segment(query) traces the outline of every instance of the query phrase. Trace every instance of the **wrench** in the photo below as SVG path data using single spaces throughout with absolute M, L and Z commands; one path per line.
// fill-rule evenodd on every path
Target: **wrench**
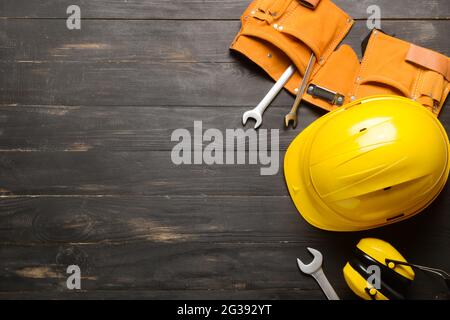
M 318 283 L 328 299 L 331 300 L 339 300 L 338 296 L 326 277 L 322 269 L 323 256 L 318 250 L 308 247 L 309 252 L 313 255 L 314 258 L 312 262 L 306 265 L 299 259 L 297 257 L 297 263 L 300 270 L 304 273 L 312 276 Z
M 261 125 L 262 121 L 262 115 L 266 109 L 270 104 L 275 97 L 294 73 L 296 69 L 293 64 L 286 69 L 282 75 L 257 106 L 254 109 L 244 112 L 242 120 L 244 126 L 249 118 L 253 118 L 256 122 L 254 128 L 257 129 Z
M 314 53 L 311 53 L 311 55 L 302 80 L 298 89 L 296 97 L 293 105 L 289 113 L 285 117 L 285 127 L 288 128 L 291 121 L 292 123 L 292 127 L 295 129 L 297 125 L 297 111 L 299 107 L 308 82 L 309 82 L 310 75 L 316 60 Z

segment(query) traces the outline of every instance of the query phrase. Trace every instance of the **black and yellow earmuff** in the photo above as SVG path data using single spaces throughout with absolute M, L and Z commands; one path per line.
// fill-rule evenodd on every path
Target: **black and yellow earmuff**
M 414 279 L 415 275 L 413 270 L 410 266 L 399 264 L 400 262 L 408 263 L 405 259 L 395 248 L 385 241 L 373 238 L 364 238 L 359 242 L 352 258 L 348 261 L 343 270 L 345 280 L 352 291 L 360 297 L 367 300 L 378 300 L 405 299 L 405 295 L 408 288 Z M 370 266 L 375 266 L 379 267 L 380 275 L 380 285 L 377 289 L 367 281 L 372 274 Z M 399 263 L 394 263 L 390 261 L 395 261 Z

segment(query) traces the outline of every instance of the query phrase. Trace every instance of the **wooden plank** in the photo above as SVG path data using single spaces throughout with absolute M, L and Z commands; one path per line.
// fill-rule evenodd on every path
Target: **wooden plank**
M 4 75 L 0 80 L 0 100 L 3 104 L 82 105 L 146 105 L 233 106 L 251 106 L 260 100 L 272 83 L 268 76 L 253 64 L 243 59 L 237 59 L 230 62 L 216 63 L 204 62 L 200 63 L 190 62 L 168 63 L 149 59 L 144 61 L 125 60 L 112 60 L 90 61 L 89 57 L 102 55 L 96 47 L 87 47 L 87 52 L 96 51 L 92 53 L 82 53 L 77 61 L 60 61 L 54 56 L 47 56 L 51 61 L 32 60 L 0 61 L 0 72 Z M 407 23 L 398 21 L 392 24 L 397 27 L 388 30 L 402 30 L 409 38 L 414 34 L 417 43 L 422 45 L 426 38 L 431 48 L 440 49 L 445 53 L 450 52 L 445 36 L 448 22 L 440 21 L 429 21 L 424 24 L 416 21 Z M 275 105 L 290 105 L 293 99 L 283 91 Z M 355 48 L 359 47 L 360 40 L 367 32 L 350 38 Z M 229 50 L 224 46 L 216 49 L 222 55 Z M 85 52 L 78 47 L 73 49 L 73 57 L 80 51 Z M 183 55 L 182 51 L 175 49 L 173 53 Z M 231 42 L 231 37 L 226 41 L 218 42 L 223 44 Z M 230 92 L 234 94 L 230 100 Z M 28 49 L 21 49 L 22 53 Z M 102 57 L 108 57 L 107 53 Z
M 309 296 L 311 291 L 320 291 L 312 278 L 300 275 L 295 260 L 297 253 L 304 251 L 304 244 L 247 244 L 243 243 L 229 244 L 200 243 L 168 244 L 136 243 L 116 246 L 104 245 L 62 245 L 39 246 L 39 251 L 33 246 L 13 246 L 1 248 L 2 259 L 0 263 L 0 268 L 5 271 L 0 274 L 0 291 L 66 291 L 66 265 L 77 264 L 82 272 L 82 288 L 89 291 L 94 290 L 185 290 L 193 293 L 197 290 L 258 290 L 282 288 L 291 289 L 301 297 L 305 298 Z M 345 286 L 339 270 L 328 268 L 328 275 L 339 289 Z
M 55 106 L 0 106 L 1 119 L 0 152 L 17 151 L 30 152 L 65 151 L 70 152 L 87 150 L 96 151 L 171 151 L 176 142 L 171 141 L 172 132 L 179 128 L 185 128 L 193 135 L 194 121 L 202 121 L 203 132 L 208 129 L 214 128 L 225 134 L 227 129 L 240 128 L 247 130 L 255 123 L 250 119 L 245 128 L 241 124 L 242 114 L 250 107 L 239 107 L 229 108 L 225 111 L 213 106 L 209 107 L 146 107 L 120 106 L 112 108 L 103 106 L 77 107 Z M 265 112 L 263 123 L 260 129 L 279 129 L 279 150 L 285 151 L 294 137 L 313 121 L 325 113 L 317 107 L 304 105 L 299 109 L 298 126 L 296 130 L 284 129 L 283 119 L 290 106 L 280 107 L 272 106 Z M 450 127 L 450 100 L 448 100 L 439 117 L 445 128 Z M 247 146 L 247 150 L 257 150 L 257 146 Z M 236 142 L 234 149 L 244 144 Z M 202 141 L 204 148 L 210 141 Z M 270 151 L 272 144 L 267 144 Z M 232 146 L 224 142 L 226 147 Z
M 310 290 L 306 290 L 302 288 L 279 288 L 261 289 L 250 290 L 246 289 L 242 290 L 225 290 L 221 289 L 215 290 L 153 290 L 149 289 L 139 290 L 131 289 L 117 290 L 113 289 L 103 290 L 65 290 L 62 280 L 56 290 L 48 286 L 46 290 L 38 291 L 10 291 L 0 292 L 0 299 L 5 300 L 14 300 L 21 299 L 30 300 L 37 299 L 41 300 L 54 299 L 101 299 L 122 300 L 137 299 L 166 300 L 190 300 L 194 299 L 211 300 L 299 300 L 303 299 L 310 300 L 324 300 L 326 299 L 322 291 L 317 288 Z M 416 277 L 415 283 L 410 289 L 407 298 L 413 300 L 450 300 L 450 295 L 444 286 L 442 281 L 436 278 L 427 276 L 419 273 Z M 358 297 L 351 292 L 345 285 L 336 289 L 341 299 L 346 300 L 358 300 Z M 299 278 L 305 276 L 298 274 Z
M 0 299 L 5 300 L 51 300 L 55 299 L 60 300 L 80 299 L 87 300 L 186 300 L 277 300 L 285 299 L 288 300 L 298 300 L 302 299 L 311 300 L 315 300 L 326 299 L 320 290 L 312 290 L 306 291 L 294 288 L 285 289 L 281 288 L 274 289 L 240 290 L 138 290 L 114 290 L 110 289 L 106 290 L 93 290 L 41 291 L 37 293 L 34 291 L 22 291 L 0 292 Z M 352 295 L 346 287 L 342 289 L 346 294 L 345 299 L 356 300 L 356 296 Z M 164 304 L 164 301 L 157 302 Z
M 82 11 L 82 17 L 87 18 L 120 19 L 238 19 L 250 2 L 249 0 L 224 0 L 219 3 L 213 0 L 196 1 L 192 0 L 166 0 L 162 1 L 148 0 L 118 1 L 98 0 L 94 1 L 84 0 L 75 1 L 71 0 L 48 0 L 44 2 L 32 2 L 25 0 L 3 0 L 1 4 L 0 17 L 43 18 L 66 18 L 66 8 L 73 4 L 79 5 Z M 382 17 L 386 19 L 398 18 L 433 19 L 450 17 L 450 10 L 446 0 L 434 0 L 419 2 L 412 0 L 403 0 L 394 4 L 388 0 L 372 0 L 356 1 L 334 0 L 336 4 L 355 18 L 366 19 L 369 15 L 366 9 L 371 5 L 379 5 Z
M 230 165 L 174 165 L 171 160 L 171 152 L 162 151 L 138 152 L 84 152 L 80 148 L 81 152 L 8 152 L 0 154 L 0 194 L 56 194 L 67 195 L 74 194 L 101 195 L 105 194 L 164 195 L 200 195 L 204 194 L 213 195 L 287 195 L 281 168 L 276 176 L 260 176 L 260 168 L 268 166 L 238 164 Z M 280 153 L 280 166 L 282 165 Z
M 28 292 L 24 291 L 18 292 L 0 292 L 0 299 L 5 300 L 30 300 L 37 299 L 41 300 L 56 299 L 77 299 L 100 300 L 104 299 L 113 300 L 125 300 L 134 299 L 139 300 L 143 299 L 148 300 L 190 300 L 194 299 L 205 300 L 299 300 L 303 299 L 308 300 L 324 300 L 325 298 L 322 291 L 316 290 L 311 290 L 306 294 L 304 290 L 293 288 L 286 289 L 280 288 L 274 289 L 242 290 L 132 290 L 108 290 L 102 291 L 98 290 L 80 291 L 77 290 L 69 292 L 54 291 Z M 436 287 L 442 287 L 442 283 L 431 278 L 432 284 L 430 284 L 429 279 L 422 279 L 423 286 L 414 286 L 409 295 L 409 299 L 418 300 L 450 300 L 450 294 L 443 289 L 441 289 L 437 292 Z M 339 292 L 340 298 L 346 300 L 358 300 L 358 297 L 351 292 L 349 288 L 343 287 Z
M 283 176 L 282 163 L 283 153 L 280 153 L 279 170 L 277 175 L 268 176 L 261 176 L 260 168 L 268 166 L 258 164 L 250 165 L 246 164 L 210 165 L 203 164 L 193 165 L 174 165 L 171 160 L 171 153 L 167 151 L 152 151 L 148 152 L 8 152 L 0 154 L 0 195 L 38 195 L 42 194 L 71 195 L 168 195 L 229 195 L 252 196 L 284 196 L 288 194 Z M 442 191 L 441 197 L 448 197 L 449 189 Z M 275 170 L 277 165 L 273 164 Z
M 184 128 L 193 134 L 194 121 L 202 121 L 203 132 L 208 129 L 213 128 L 217 129 L 225 135 L 227 129 L 242 128 L 246 130 L 252 128 L 254 123 L 251 119 L 245 128 L 241 125 L 242 115 L 249 107 L 228 108 L 226 112 L 220 110 L 216 107 L 132 107 L 95 107 L 35 106 L 0 106 L 2 128 L 0 138 L 0 151 L 15 151 L 34 152 L 57 151 L 142 151 L 171 150 L 177 142 L 171 141 L 171 136 L 175 129 Z M 320 109 L 306 104 L 299 112 L 299 124 L 296 130 L 284 130 L 283 119 L 290 106 L 280 107 L 271 107 L 266 111 L 261 129 L 267 129 L 270 137 L 271 129 L 279 129 L 279 150 L 285 150 L 295 136 L 305 127 L 325 112 Z M 446 115 L 441 117 L 444 123 L 450 123 L 449 112 L 442 112 Z M 246 150 L 258 150 L 258 145 L 250 145 Z M 234 143 L 234 149 L 243 145 L 242 141 Z M 202 141 L 203 148 L 211 141 Z M 231 147 L 231 143 L 224 142 L 225 147 Z M 267 148 L 271 150 L 270 140 Z
M 293 299 L 320 298 L 321 292 L 314 279 L 299 273 L 295 258 L 309 259 L 305 246 L 315 247 L 324 254 L 324 269 L 328 278 L 342 298 L 355 298 L 343 280 L 342 269 L 359 239 L 357 234 L 345 234 L 325 242 L 319 235 L 316 241 L 304 241 L 298 243 L 193 243 L 157 244 L 142 242 L 117 245 L 99 244 L 94 245 L 66 244 L 58 244 L 43 246 L 9 246 L 0 248 L 2 258 L 0 262 L 0 291 L 4 293 L 9 292 L 27 292 L 68 295 L 66 285 L 66 266 L 74 264 L 80 267 L 82 276 L 81 285 L 83 290 L 92 291 L 109 291 L 111 296 L 115 290 L 166 291 L 182 291 L 189 292 L 192 299 L 197 296 L 197 291 L 240 291 L 255 290 L 253 297 L 265 296 L 263 291 L 268 290 L 285 292 L 289 290 Z M 403 253 L 428 265 L 432 263 L 448 267 L 448 261 L 441 255 L 431 254 L 432 258 L 428 259 L 425 254 L 419 257 L 413 253 L 447 249 L 443 245 L 436 247 L 436 243 L 428 241 L 426 237 L 413 241 L 409 239 L 398 240 L 398 235 L 392 242 Z M 428 295 L 445 293 L 446 289 L 440 279 L 425 277 L 428 281 L 420 282 L 420 293 Z
M 233 62 L 233 58 L 229 56 L 228 48 L 239 28 L 239 21 L 181 21 L 159 20 L 138 21 L 134 20 L 89 20 L 83 23 L 83 28 L 80 32 L 68 30 L 65 26 L 65 20 L 43 20 L 1 20 L 0 38 L 2 42 L 0 49 L 1 61 L 115 61 L 119 62 L 130 61 L 149 61 L 158 62 L 162 61 L 181 62 Z
M 7 105 L 30 105 L 101 106 L 217 106 L 226 113 L 225 107 L 245 106 L 252 109 L 273 85 L 273 81 L 264 73 L 253 65 L 247 64 L 221 63 L 217 64 L 205 63 L 185 63 L 163 64 L 141 63 L 59 63 L 14 63 L 0 62 L 0 71 L 2 75 L 0 91 L 0 101 Z M 292 105 L 292 96 L 283 90 L 271 105 L 287 108 Z
M 223 290 L 236 291 L 277 289 L 292 290 L 292 297 L 307 299 L 312 296 L 318 298 L 320 290 L 313 279 L 299 273 L 295 260 L 297 256 L 308 259 L 305 248 L 308 244 L 273 243 L 255 244 L 201 244 L 195 243 L 156 245 L 145 243 L 137 243 L 117 246 L 99 245 L 58 245 L 34 247 L 16 246 L 1 249 L 2 257 L 0 266 L 4 271 L 0 276 L 0 291 L 59 292 L 67 292 L 66 285 L 67 275 L 65 271 L 68 265 L 75 264 L 80 267 L 82 275 L 82 288 L 87 291 L 104 290 L 185 290 L 195 296 L 195 291 L 200 290 L 218 291 Z M 325 244 L 314 246 L 325 254 L 325 272 L 337 291 L 345 298 L 352 296 L 342 276 L 342 268 L 354 247 L 355 241 L 341 241 L 339 245 Z M 429 280 L 421 285 L 421 290 L 446 292 L 442 282 Z M 422 246 L 422 248 L 435 250 L 435 246 Z
M 89 20 L 83 23 L 83 31 L 77 32 L 67 30 L 64 25 L 64 21 L 43 19 L 44 20 L 0 20 L 0 61 L 32 62 L 37 63 L 45 61 L 58 62 L 66 61 L 97 62 L 115 62 L 113 63 L 147 61 L 155 63 L 162 62 L 236 62 L 236 56 L 230 54 L 228 48 L 240 27 L 240 21 L 181 21 L 159 20 L 155 21 Z M 383 21 L 382 26 L 383 30 L 400 38 L 448 54 L 450 49 L 446 36 L 450 21 Z M 357 21 L 344 41 L 360 53 L 360 42 L 369 32 L 364 21 Z
M 0 99 L 3 103 L 10 104 L 115 105 L 178 105 L 205 106 L 209 105 L 226 106 L 250 105 L 262 98 L 263 90 L 252 90 L 258 86 L 271 86 L 261 71 L 254 70 L 232 63 L 216 64 L 206 63 L 177 63 L 173 64 L 145 63 L 85 63 L 81 62 L 67 63 L 11 63 L 1 62 L 0 67 L 0 72 L 4 75 L 1 84 Z M 286 92 L 280 95 L 280 101 L 290 102 L 290 98 Z M 234 94 L 235 99 L 230 99 L 230 92 Z
M 359 233 L 350 233 L 346 236 L 339 233 L 321 232 L 311 226 L 298 214 L 289 196 L 281 196 L 187 196 L 150 197 L 146 196 L 50 196 L 28 197 L 9 197 L 0 199 L 0 242 L 6 246 L 28 245 L 45 246 L 59 243 L 84 245 L 93 244 L 123 245 L 144 242 L 163 245 L 181 243 L 301 243 L 327 243 L 339 238 L 358 241 Z M 438 242 L 436 250 L 445 249 L 449 244 L 450 221 L 444 213 L 450 205 L 450 198 L 443 193 L 430 207 L 415 217 L 388 227 L 370 231 L 372 235 L 383 238 L 395 238 L 399 232 L 404 234 L 415 233 L 419 227 L 423 230 L 421 238 L 429 238 L 428 243 Z M 406 246 L 405 250 L 419 254 L 421 248 L 414 250 L 414 246 L 405 240 Z M 448 256 L 442 263 L 450 263 Z M 428 256 L 425 252 L 419 256 Z
M 315 230 L 301 220 L 288 196 L 270 197 L 216 196 L 206 197 L 185 197 L 181 196 L 153 197 L 132 196 L 128 197 L 44 197 L 35 198 L 25 197 L 0 199 L 0 242 L 8 245 L 25 244 L 47 245 L 54 243 L 99 243 L 120 244 L 147 241 L 157 243 L 212 242 L 277 242 L 298 240 L 299 233 L 304 239 L 314 238 Z

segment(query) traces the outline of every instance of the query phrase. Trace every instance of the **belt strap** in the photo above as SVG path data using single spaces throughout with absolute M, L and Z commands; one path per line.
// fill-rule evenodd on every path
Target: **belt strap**
M 316 8 L 320 1 L 321 0 L 299 0 L 300 3 L 304 6 L 309 8 L 314 9 Z
M 284 13 L 289 5 L 293 0 L 264 0 L 258 5 L 258 9 L 254 16 L 261 20 L 265 20 L 269 25 L 275 20 L 281 17 Z
M 447 81 L 450 81 L 450 59 L 443 55 L 437 52 L 412 44 L 411 44 L 406 57 L 406 61 L 417 64 L 421 66 L 439 73 L 445 77 Z
M 287 8 L 293 0 L 263 0 L 258 6 L 258 10 L 254 15 L 257 19 L 266 21 L 269 24 L 281 17 L 287 9 Z M 315 9 L 321 0 L 298 0 L 300 4 L 310 9 Z

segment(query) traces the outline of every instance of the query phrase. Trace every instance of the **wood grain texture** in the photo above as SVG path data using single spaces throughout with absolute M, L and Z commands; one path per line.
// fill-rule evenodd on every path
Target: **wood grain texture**
M 160 297 L 174 298 L 170 291 L 185 291 L 184 298 L 206 297 L 202 291 L 210 290 L 216 296 L 218 291 L 228 292 L 227 298 L 233 298 L 233 293 L 243 291 L 238 297 L 245 295 L 246 291 L 253 290 L 253 298 L 267 298 L 283 292 L 285 298 L 297 299 L 324 298 L 315 281 L 299 272 L 295 263 L 295 257 L 309 258 L 304 249 L 306 244 L 288 243 L 192 243 L 166 244 L 137 243 L 114 246 L 108 245 L 39 245 L 39 250 L 34 246 L 10 246 L 0 249 L 3 258 L 0 262 L 0 266 L 4 271 L 0 276 L 0 291 L 4 294 L 14 295 L 16 291 L 34 293 L 34 297 L 40 297 L 41 291 L 46 295 L 69 297 L 65 286 L 67 265 L 74 264 L 79 265 L 82 271 L 82 289 L 88 292 L 110 291 L 110 296 L 125 290 L 131 294 L 136 290 L 147 292 L 150 297 L 153 291 L 169 291 Z M 316 242 L 315 247 L 323 251 L 328 250 L 324 268 L 335 289 L 343 299 L 355 299 L 341 276 L 342 268 L 346 261 L 345 256 L 352 254 L 347 248 L 353 248 L 353 241 L 340 241 L 338 245 L 320 245 Z M 445 296 L 446 290 L 442 282 L 435 278 L 419 276 L 416 283 L 420 285 L 420 290 L 415 297 L 434 297 Z M 421 246 L 425 249 L 436 250 L 434 246 Z
M 172 163 L 170 151 L 130 152 L 16 152 L 0 153 L 0 194 L 17 195 L 59 194 L 64 195 L 75 194 L 100 195 L 104 194 L 113 195 L 127 194 L 168 195 L 178 194 L 185 195 L 217 194 L 238 195 L 287 195 L 281 168 L 277 176 L 260 176 L 260 165 L 205 165 L 176 165 Z
M 323 294 L 313 279 L 299 273 L 294 258 L 311 259 L 305 249 L 309 245 L 324 252 L 324 271 L 342 299 L 356 299 L 342 278 L 342 268 L 361 237 L 376 237 L 392 242 L 409 261 L 450 270 L 448 250 L 450 246 L 449 187 L 421 214 L 409 220 L 380 229 L 354 233 L 334 233 L 317 230 L 300 217 L 287 192 L 281 167 L 284 151 L 295 136 L 324 112 L 312 106 L 301 106 L 298 130 L 283 130 L 282 121 L 294 98 L 283 91 L 265 114 L 263 128 L 280 129 L 280 167 L 277 176 L 260 176 L 260 165 L 174 165 L 170 159 L 171 133 L 178 128 L 192 129 L 194 121 L 202 120 L 204 129 L 241 128 L 241 114 L 259 101 L 273 83 L 261 70 L 241 57 L 229 53 L 228 47 L 240 27 L 239 18 L 249 0 L 162 1 L 144 0 L 112 1 L 101 0 L 55 1 L 2 0 L 0 9 L 0 299 L 195 299 L 324 299 Z M 360 55 L 360 42 L 366 35 L 367 6 L 376 4 L 382 8 L 382 30 L 398 37 L 449 55 L 448 32 L 450 9 L 446 0 L 416 1 L 363 0 L 359 1 L 336 0 L 337 4 L 358 20 L 346 40 Z M 419 273 L 409 295 L 413 299 L 450 299 L 445 287 L 439 279 Z M 66 287 L 66 267 L 71 264 L 80 265 L 82 273 L 82 291 L 70 292 Z M 65 27 L 66 7 L 73 4 L 81 5 L 82 31 L 70 31 Z M 449 101 L 439 118 L 448 131 L 450 123 Z
M 357 241 L 363 232 L 347 233 L 320 232 L 305 222 L 297 212 L 289 196 L 285 195 L 279 196 L 181 196 L 176 195 L 164 196 L 68 196 L 5 197 L 0 200 L 0 207 L 2 211 L 0 218 L 0 240 L 11 245 L 35 246 L 57 244 L 69 244 L 92 245 L 96 244 L 115 245 L 138 243 L 169 244 L 197 242 L 202 243 L 294 243 L 303 244 L 307 243 L 332 245 L 332 240 Z M 436 250 L 444 250 L 450 243 L 450 224 L 445 213 L 436 210 L 450 204 L 450 197 L 446 197 L 444 193 L 428 208 L 422 213 L 404 222 L 375 230 L 371 230 L 366 234 L 393 239 L 399 231 L 408 234 L 415 234 L 420 231 L 423 236 L 418 238 L 404 237 L 393 240 L 405 246 L 404 251 L 411 251 L 417 246 L 418 250 L 424 250 L 433 243 L 435 237 L 442 237 L 443 241 L 437 245 Z M 441 227 L 438 231 L 434 229 L 437 224 Z M 434 257 L 430 251 L 430 258 Z
M 243 68 L 234 63 L 213 64 L 209 63 L 177 63 L 173 64 L 151 63 L 139 63 L 125 62 L 120 64 L 103 62 L 99 63 L 72 62 L 63 64 L 46 62 L 42 63 L 11 63 L 1 62 L 0 71 L 4 76 L 0 93 L 0 98 L 5 104 L 96 105 L 186 105 L 192 106 L 207 105 L 227 106 L 250 105 L 260 98 L 262 92 L 256 92 L 249 89 L 249 82 L 253 86 L 270 86 L 266 79 L 259 74 L 247 68 Z M 280 97 L 280 101 L 290 101 L 288 94 L 284 93 Z M 237 99 L 230 99 L 230 91 Z
M 261 244 L 229 243 L 205 243 L 165 244 L 136 243 L 116 246 L 104 245 L 60 245 L 40 246 L 38 251 L 35 247 L 11 246 L 0 250 L 4 258 L 0 263 L 2 269 L 7 271 L 0 276 L 0 292 L 25 290 L 38 292 L 44 289 L 54 291 L 65 291 L 65 267 L 69 264 L 77 264 L 84 272 L 83 286 L 85 290 L 137 290 L 189 290 L 195 298 L 195 290 L 250 290 L 283 288 L 283 290 L 293 289 L 291 296 L 307 298 L 311 291 L 317 291 L 312 294 L 318 298 L 320 290 L 313 279 L 302 276 L 297 269 L 295 262 L 296 253 L 302 252 L 303 245 L 266 243 Z M 328 270 L 329 275 L 336 279 L 341 270 Z M 345 289 L 343 279 L 335 284 L 336 290 Z
M 0 195 L 38 195 L 42 194 L 71 195 L 128 195 L 132 194 L 141 195 L 229 195 L 262 196 L 287 195 L 282 166 L 282 154 L 280 154 L 280 167 L 277 175 L 260 176 L 260 168 L 265 167 L 258 164 L 250 165 L 246 164 L 210 165 L 203 164 L 193 165 L 173 165 L 168 151 L 151 151 L 149 152 L 9 152 L 0 154 Z M 444 197 L 448 196 L 449 189 L 445 189 L 441 195 Z
M 228 49 L 240 27 L 240 21 L 195 21 L 149 20 L 145 21 L 113 20 L 89 20 L 84 22 L 82 30 L 73 32 L 65 27 L 65 21 L 44 19 L 40 20 L 0 20 L 0 61 L 29 63 L 52 62 L 109 62 L 114 63 L 143 61 L 157 63 L 171 62 L 176 63 L 214 62 L 219 63 L 237 63 L 238 58 L 231 54 Z M 382 28 L 386 33 L 393 34 L 400 38 L 450 55 L 450 48 L 445 36 L 448 23 L 444 20 L 431 20 L 427 21 L 408 20 L 404 21 L 382 21 Z M 360 55 L 360 43 L 369 32 L 364 21 L 357 21 L 343 42 L 352 46 L 356 52 Z
M 120 298 L 125 289 L 133 298 L 206 298 L 204 290 L 212 290 L 210 298 L 257 298 L 324 299 L 313 280 L 299 273 L 292 258 L 309 259 L 304 246 L 312 246 L 326 253 L 325 271 L 342 298 L 354 298 L 346 286 L 341 275 L 341 269 L 361 236 L 379 237 L 391 242 L 407 257 L 420 253 L 422 263 L 448 269 L 450 264 L 435 252 L 445 252 L 449 245 L 450 224 L 445 214 L 436 209 L 449 205 L 449 197 L 440 197 L 425 212 L 403 223 L 367 232 L 351 233 L 319 232 L 298 217 L 288 197 L 143 197 L 135 196 L 118 198 L 54 197 L 22 198 L 1 199 L 0 239 L 3 244 L 0 248 L 0 270 L 0 297 L 57 297 L 61 298 L 92 297 Z M 449 298 L 441 281 L 420 274 L 411 295 L 416 298 Z M 66 267 L 71 264 L 78 264 L 82 271 L 83 292 L 71 294 L 65 290 Z
M 251 129 L 254 122 L 250 120 L 246 127 L 241 126 L 242 114 L 250 107 L 239 107 L 229 108 L 224 112 L 214 106 L 204 107 L 196 107 L 180 106 L 176 107 L 150 106 L 135 107 L 131 106 L 120 106 L 116 107 L 104 106 L 77 107 L 59 106 L 0 106 L 1 117 L 0 152 L 16 151 L 31 152 L 62 151 L 68 152 L 95 151 L 171 151 L 178 141 L 171 141 L 171 136 L 175 129 L 186 128 L 193 136 L 194 130 L 194 121 L 202 121 L 203 132 L 211 128 L 219 129 L 225 135 L 226 129 L 239 128 L 246 130 Z M 299 113 L 299 122 L 297 130 L 286 130 L 282 122 L 290 106 L 280 107 L 273 106 L 266 111 L 261 129 L 267 129 L 270 138 L 272 128 L 279 130 L 280 150 L 285 150 L 294 137 L 305 127 L 325 112 L 315 107 L 303 105 Z M 440 119 L 447 120 L 449 112 L 444 112 Z M 234 149 L 244 144 L 240 141 L 235 141 Z M 224 140 L 223 145 L 226 149 L 233 146 Z M 257 150 L 258 146 L 247 146 L 247 150 Z M 202 141 L 204 148 L 210 141 Z M 266 146 L 271 150 L 270 139 Z
M 4 258 L 0 263 L 1 269 L 7 270 L 0 275 L 0 291 L 4 293 L 17 291 L 34 292 L 37 298 L 41 291 L 67 293 L 65 286 L 67 265 L 76 264 L 83 270 L 81 282 L 85 291 L 120 291 L 127 290 L 156 291 L 165 290 L 172 291 L 183 290 L 189 292 L 191 297 L 195 299 L 197 290 L 223 291 L 238 291 L 255 290 L 254 297 L 264 297 L 264 290 L 272 290 L 272 294 L 278 290 L 285 292 L 290 289 L 289 297 L 297 299 L 323 298 L 314 280 L 300 273 L 295 263 L 295 257 L 308 258 L 304 250 L 305 244 L 287 243 L 280 244 L 272 243 L 204 243 L 166 244 L 133 243 L 116 246 L 104 245 L 59 245 L 39 246 L 39 251 L 33 246 L 11 246 L 0 250 Z M 336 290 L 344 298 L 354 298 L 341 276 L 342 268 L 346 261 L 345 256 L 351 252 L 345 249 L 353 247 L 352 241 L 340 241 L 340 245 L 314 246 L 320 250 L 336 251 L 329 254 L 324 267 Z M 420 296 L 444 294 L 446 290 L 442 283 L 434 278 L 417 282 L 421 284 Z
M 54 20 L 44 30 L 61 30 L 54 38 L 44 40 L 43 44 L 34 46 L 41 39 L 47 37 L 44 31 L 27 46 L 20 43 L 28 43 L 27 39 L 20 39 L 19 34 L 31 34 L 27 32 L 9 35 L 4 31 L 5 43 L 10 43 L 5 50 L 5 58 L 0 63 L 1 82 L 0 101 L 5 104 L 34 105 L 140 105 L 239 106 L 251 106 L 261 99 L 272 83 L 268 76 L 259 68 L 238 56 L 229 57 L 228 46 L 238 28 L 237 21 L 234 28 L 230 28 L 231 22 L 225 22 L 220 28 L 214 27 L 205 29 L 216 31 L 234 29 L 231 33 L 225 33 L 224 37 L 213 41 L 195 40 L 191 37 L 183 37 L 184 32 L 178 21 L 165 22 L 165 27 L 173 30 L 161 46 L 154 46 L 155 41 L 143 43 L 124 35 L 117 41 L 113 35 L 111 40 L 93 41 L 93 36 L 101 27 L 86 33 L 75 41 L 63 35 L 69 31 L 62 28 L 54 28 Z M 395 21 L 386 30 L 408 39 L 414 39 L 417 44 L 426 46 L 449 54 L 450 48 L 446 38 L 447 23 L 442 21 L 411 22 Z M 359 48 L 361 39 L 368 33 L 361 24 L 359 28 L 347 41 L 355 48 Z M 141 35 L 154 26 L 135 22 L 135 28 L 128 28 L 136 35 Z M 274 105 L 292 105 L 291 97 L 286 92 L 282 92 Z M 141 47 L 134 59 L 132 56 L 136 45 Z M 154 32 L 154 37 L 160 37 L 162 26 Z M 192 26 L 193 22 L 188 22 L 186 30 L 198 28 Z M 169 57 L 188 57 L 177 62 Z M 168 57 L 170 63 L 155 57 Z M 121 34 L 110 29 L 106 34 Z M 146 48 L 153 48 L 145 58 Z M 39 25 L 40 21 L 33 20 L 31 24 Z M 126 28 L 123 22 L 116 29 Z M 201 22 L 212 26 L 213 22 Z M 21 56 L 10 52 L 22 52 Z M 61 41 L 70 41 L 65 46 Z M 109 20 L 102 24 L 110 25 Z M 207 54 L 218 51 L 220 54 Z M 57 40 L 53 45 L 48 42 Z M 61 58 L 61 52 L 66 58 Z
M 36 152 L 59 151 L 63 152 L 124 151 L 170 151 L 178 142 L 170 140 L 172 133 L 179 128 L 185 128 L 193 135 L 194 121 L 202 121 L 203 132 L 208 129 L 215 128 L 225 133 L 227 129 L 233 128 L 247 130 L 251 129 L 254 122 L 250 120 L 246 127 L 241 127 L 242 115 L 250 107 L 241 107 L 227 108 L 225 113 L 214 106 L 204 107 L 196 107 L 180 106 L 176 107 L 150 106 L 135 107 L 131 106 L 99 106 L 79 107 L 57 106 L 0 106 L 0 123 L 1 127 L 0 142 L 0 152 Z M 298 126 L 296 130 L 285 130 L 283 122 L 284 116 L 291 106 L 271 106 L 265 113 L 261 129 L 267 129 L 270 137 L 272 129 L 279 129 L 279 149 L 282 153 L 286 150 L 290 143 L 306 126 L 326 112 L 314 106 L 303 104 L 299 111 Z M 440 121 L 447 127 L 450 123 L 450 104 L 448 100 L 439 117 Z M 235 141 L 234 149 L 244 144 L 239 141 Z M 247 150 L 257 150 L 258 146 L 247 146 Z M 211 142 L 202 141 L 203 149 Z M 225 141 L 223 145 L 227 148 L 232 148 Z M 271 144 L 267 143 L 267 148 L 271 150 Z
M 79 5 L 82 10 L 84 18 L 123 19 L 238 19 L 250 2 L 249 0 L 224 0 L 219 2 L 212 0 L 199 1 L 191 0 L 165 0 L 161 1 L 147 0 L 120 1 L 100 0 L 93 1 L 89 0 L 48 0 L 44 2 L 32 2 L 25 0 L 3 0 L 1 4 L 0 17 L 43 18 L 66 18 L 66 8 L 73 4 Z M 412 0 L 403 0 L 394 4 L 389 0 L 362 0 L 358 1 L 334 0 L 336 4 L 355 18 L 366 19 L 369 15 L 366 9 L 371 5 L 377 5 L 381 8 L 382 18 L 410 18 L 423 19 L 450 18 L 450 10 L 445 0 L 434 0 L 419 2 Z

